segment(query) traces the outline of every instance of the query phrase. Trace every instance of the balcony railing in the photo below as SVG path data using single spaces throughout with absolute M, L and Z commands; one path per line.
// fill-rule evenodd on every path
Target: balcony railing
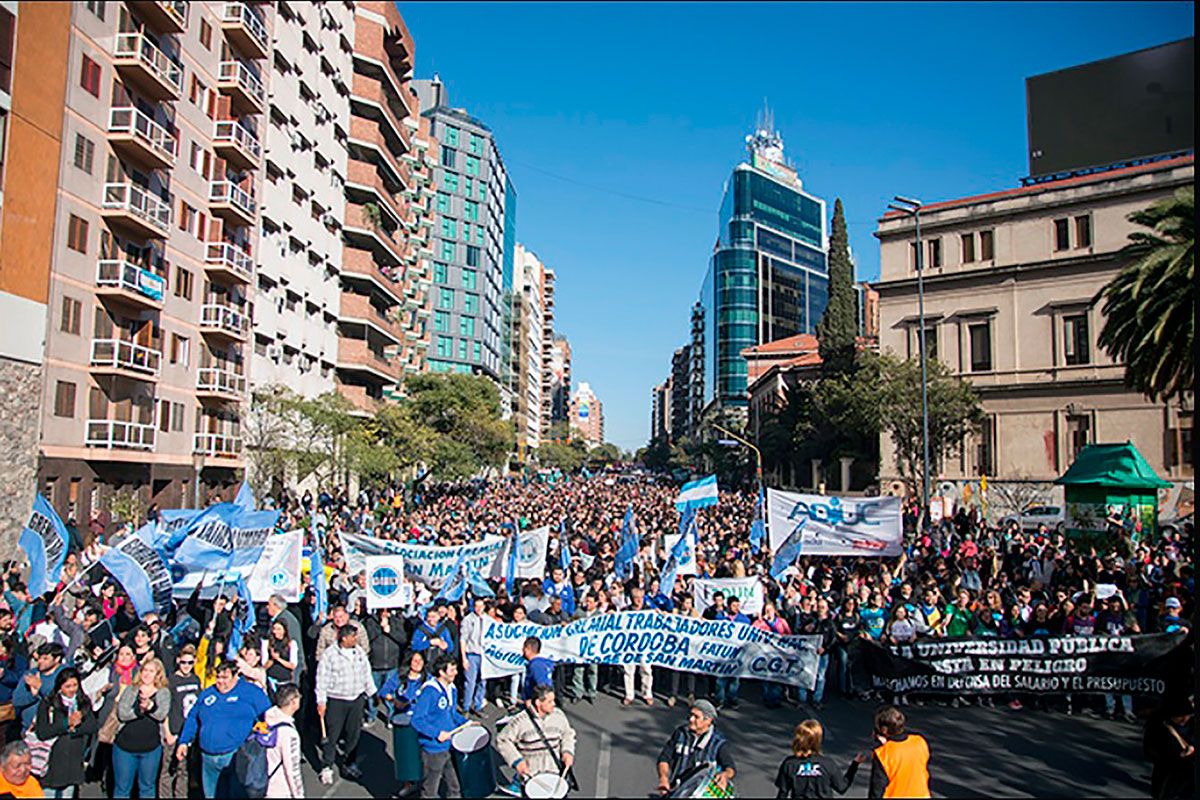
M 225 4 L 222 10 L 221 21 L 225 27 L 238 26 L 245 29 L 259 52 L 264 54 L 269 46 L 269 35 L 265 24 L 255 11 L 245 2 L 230 2 Z
M 215 181 L 210 184 L 210 190 L 209 199 L 211 204 L 229 204 L 249 218 L 253 218 L 256 213 L 256 202 L 252 196 L 232 181 Z
M 244 126 L 233 120 L 219 120 L 215 122 L 213 139 L 216 146 L 229 144 L 239 147 L 256 161 L 261 158 L 261 145 L 258 139 L 248 130 Z
M 169 231 L 171 218 L 170 207 L 138 185 L 130 183 L 107 183 L 104 187 L 104 194 L 101 207 L 108 212 L 125 212 L 164 234 Z
M 224 369 L 212 367 L 198 369 L 197 391 L 241 396 L 245 394 L 246 379 L 243 375 Z
M 130 3 L 151 26 L 166 33 L 181 33 L 186 29 L 188 16 L 187 0 L 135 0 Z
M 265 94 L 262 82 L 246 65 L 239 61 L 223 61 L 219 64 L 218 83 L 228 85 L 232 84 L 240 88 L 257 106 L 261 107 Z
M 241 436 L 212 433 L 196 433 L 194 439 L 194 452 L 208 456 L 221 457 L 237 457 L 242 451 L 242 440 Z
M 123 260 L 106 259 L 98 262 L 96 285 L 101 288 L 123 290 L 142 297 L 155 303 L 161 303 L 166 289 L 166 282 L 164 278 L 137 265 Z
M 155 425 L 113 420 L 87 420 L 85 442 L 86 446 L 91 447 L 145 450 L 153 450 L 155 442 Z
M 146 36 L 141 33 L 122 33 L 117 35 L 114 48 L 114 55 L 117 60 L 135 61 L 144 68 L 172 94 L 177 97 L 182 90 L 183 74 L 182 67 L 173 61 Z
M 97 339 L 92 342 L 91 358 L 90 365 L 94 367 L 127 371 L 153 377 L 158 377 L 161 363 L 161 352 L 157 350 L 122 339 Z
M 165 129 L 141 111 L 132 107 L 111 108 L 108 126 L 109 133 L 132 136 L 147 152 L 148 157 L 160 165 L 173 164 L 176 158 L 177 146 L 176 138 Z
M 234 274 L 247 282 L 252 281 L 254 272 L 253 260 L 251 256 L 229 242 L 209 242 L 206 247 L 205 264 L 211 268 L 224 270 Z
M 200 327 L 217 330 L 238 337 L 243 337 L 249 332 L 249 320 L 246 315 L 232 306 L 214 303 L 202 305 Z

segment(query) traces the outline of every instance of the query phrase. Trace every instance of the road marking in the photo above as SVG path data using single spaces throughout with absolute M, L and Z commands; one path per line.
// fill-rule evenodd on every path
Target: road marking
M 595 789 L 595 797 L 604 798 L 608 797 L 610 763 L 611 759 L 611 734 L 607 731 L 603 731 L 600 737 L 599 751 Z

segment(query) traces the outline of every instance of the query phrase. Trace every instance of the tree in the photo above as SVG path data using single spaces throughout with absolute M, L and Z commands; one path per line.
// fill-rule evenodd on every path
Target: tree
M 590 467 L 602 467 L 622 460 L 622 453 L 619 447 L 615 444 L 606 442 L 593 448 L 586 452 L 586 459 L 585 463 Z
M 889 433 L 895 447 L 897 463 L 902 475 L 909 477 L 920 475 L 923 469 L 923 452 L 921 378 L 919 360 L 900 359 L 890 353 L 879 357 L 880 376 L 878 402 L 881 427 Z M 927 360 L 929 426 L 929 447 L 932 469 L 936 472 L 943 456 L 958 454 L 966 436 L 978 429 L 983 419 L 983 413 L 973 387 L 950 373 L 949 369 L 939 360 Z
M 286 483 L 290 465 L 294 462 L 296 415 L 298 398 L 285 386 L 271 385 L 254 390 L 249 409 L 243 421 L 242 431 L 247 463 L 247 479 L 256 497 L 263 497 L 273 493 Z
M 856 340 L 858 331 L 853 263 L 850 256 L 847 230 L 842 202 L 839 197 L 835 202 L 829 246 L 829 290 L 828 303 L 816 330 L 819 341 L 823 370 L 827 375 L 851 371 L 854 365 Z
M 1194 241 L 1194 186 L 1177 189 L 1173 195 L 1128 216 L 1130 221 L 1150 229 L 1129 234 L 1130 243 L 1122 250 L 1134 260 L 1093 298 L 1093 303 L 1103 300 L 1104 321 L 1098 341 L 1114 360 L 1125 363 L 1125 383 L 1153 399 L 1176 397 L 1192 389 L 1194 378 L 1194 326 L 1195 304 Z
M 407 404 L 413 419 L 430 428 L 433 440 L 429 452 L 430 465 L 435 478 L 447 480 L 469 477 L 487 468 L 501 466 L 515 446 L 515 431 L 511 421 L 500 420 L 499 390 L 494 383 L 482 376 L 451 374 L 420 374 L 406 380 Z
M 566 473 L 574 472 L 584 465 L 587 455 L 586 447 L 581 442 L 563 443 L 548 441 L 541 444 L 537 450 L 538 463 L 543 467 L 553 469 L 558 469 Z

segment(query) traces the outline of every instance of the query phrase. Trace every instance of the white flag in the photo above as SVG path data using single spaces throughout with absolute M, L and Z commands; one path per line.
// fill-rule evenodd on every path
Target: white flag
M 294 531 L 268 536 L 264 542 L 262 553 L 246 582 L 253 602 L 265 602 L 273 594 L 282 595 L 289 603 L 300 601 L 300 565 L 303 546 L 303 530 Z

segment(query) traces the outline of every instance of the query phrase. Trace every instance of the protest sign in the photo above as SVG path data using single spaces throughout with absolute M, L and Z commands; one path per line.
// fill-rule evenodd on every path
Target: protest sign
M 764 603 L 763 587 L 758 578 L 750 577 L 746 578 L 714 579 L 695 578 L 692 583 L 695 609 L 701 615 L 712 603 L 713 593 L 720 591 L 725 598 L 736 597 L 740 600 L 742 613 L 752 616 L 760 614 Z
M 521 532 L 505 539 L 498 556 L 490 568 L 491 577 L 496 578 L 507 577 L 506 572 L 510 560 L 508 556 L 514 538 L 520 539 L 516 555 L 514 577 L 518 579 L 541 579 L 546 573 L 545 569 L 549 538 L 549 526 L 544 526 L 539 528 Z
M 650 611 L 628 611 L 592 616 L 561 625 L 545 626 L 529 623 L 487 623 L 484 630 L 482 675 L 486 678 L 517 674 L 525 669 L 522 647 L 525 637 L 536 636 L 542 643 L 541 655 L 559 663 L 651 664 L 672 669 L 726 677 L 756 678 L 811 689 L 815 686 L 820 638 L 813 636 L 781 636 L 732 621 L 713 621 Z
M 366 560 L 367 608 L 371 610 L 382 608 L 393 608 L 403 605 L 405 599 L 404 584 L 404 561 L 401 555 L 384 555 L 368 556 Z
M 405 570 L 408 577 L 437 589 L 449 577 L 461 551 L 465 553 L 465 562 L 482 574 L 489 573 L 505 541 L 503 537 L 488 535 L 481 541 L 458 546 L 444 547 L 404 543 L 357 534 L 340 534 L 348 574 L 354 575 L 366 569 L 366 556 L 394 554 L 403 556 Z
M 1061 694 L 1065 693 L 1164 694 L 1171 672 L 1178 672 L 1176 650 L 1185 638 L 1181 633 L 1132 636 L 1068 636 L 1020 639 L 983 638 L 979 639 L 952 638 L 927 640 L 908 645 L 884 646 L 862 640 L 859 646 L 874 687 L 900 692 L 973 694 L 1008 693 Z
M 901 555 L 903 533 L 900 498 L 887 496 L 865 498 L 810 495 L 768 489 L 769 538 L 772 554 L 784 548 L 796 550 L 796 555 L 857 556 L 891 557 Z
M 265 602 L 272 594 L 279 594 L 291 604 L 300 600 L 300 562 L 303 543 L 303 530 L 296 530 L 268 537 L 263 545 L 261 555 L 254 565 L 246 582 L 253 602 Z

